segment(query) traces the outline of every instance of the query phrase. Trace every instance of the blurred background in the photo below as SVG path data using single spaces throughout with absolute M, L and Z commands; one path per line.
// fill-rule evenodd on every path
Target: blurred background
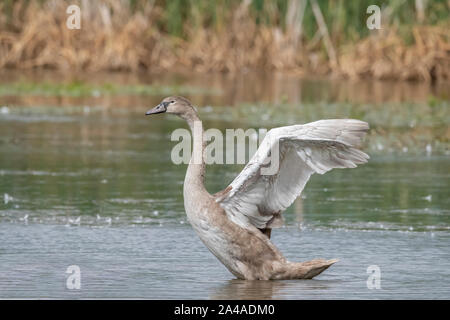
M 395 0 L 389 1 L 367 0 L 358 1 L 330 0 L 220 0 L 216 1 L 172 0 L 165 1 L 149 0 L 63 1 L 3 0 L 0 7 L 0 67 L 27 69 L 39 67 L 70 71 L 78 70 L 153 71 L 241 72 L 251 70 L 280 70 L 298 74 L 331 74 L 354 78 L 394 79 L 431 81 L 449 78 L 449 0 Z M 81 30 L 71 30 L 66 27 L 67 14 L 66 9 L 71 3 L 81 7 Z M 370 5 L 379 6 L 381 17 L 381 30 L 368 30 L 367 21 L 373 12 L 367 10 Z
M 265 0 L 171 1 L 115 0 L 104 1 L 0 0 L 0 298 L 233 298 L 282 299 L 319 298 L 450 298 L 450 287 L 446 285 L 450 268 L 450 96 L 450 1 L 442 0 L 345 1 L 341 0 Z M 363 146 L 372 160 L 357 169 L 332 171 L 323 176 L 313 176 L 299 199 L 285 213 L 286 227 L 273 231 L 273 240 L 291 261 L 316 258 L 337 258 L 341 261 L 315 280 L 254 283 L 234 280 L 227 270 L 208 252 L 191 229 L 184 213 L 182 190 L 186 165 L 172 165 L 169 154 L 177 141 L 169 141 L 172 131 L 187 125 L 179 119 L 165 115 L 148 119 L 143 114 L 167 95 L 184 95 L 196 105 L 206 128 L 267 128 L 304 123 L 327 118 L 354 118 L 366 121 L 372 126 Z M 210 193 L 224 189 L 242 169 L 243 165 L 209 165 L 205 179 Z M 66 289 L 67 266 L 79 264 L 82 275 L 82 290 Z M 379 265 L 382 275 L 382 290 L 369 290 L 366 285 L 368 265 Z M 67 7 L 73 4 L 80 6 L 81 29 L 67 28 Z M 380 6 L 381 30 L 367 29 L 368 6 Z

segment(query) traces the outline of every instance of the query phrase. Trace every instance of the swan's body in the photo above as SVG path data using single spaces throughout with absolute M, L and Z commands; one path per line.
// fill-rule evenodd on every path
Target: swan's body
M 340 120 L 323 120 L 303 125 L 297 125 L 273 129 L 268 132 L 256 153 L 238 176 L 225 190 L 213 195 L 209 194 L 204 186 L 204 172 L 205 174 L 203 128 L 195 110 L 187 99 L 180 97 L 168 97 L 146 114 L 153 114 L 166 112 L 178 115 L 187 121 L 193 134 L 193 151 L 184 182 L 184 205 L 188 219 L 202 241 L 215 256 L 225 265 L 232 274 L 241 279 L 255 280 L 282 279 L 309 279 L 319 274 L 338 260 L 318 259 L 301 263 L 287 261 L 281 253 L 270 240 L 270 232 L 272 228 L 280 226 L 282 222 L 281 214 L 299 196 L 310 176 L 314 173 L 322 174 L 334 168 L 356 167 L 356 165 L 367 161 L 368 156 L 356 148 L 368 128 L 367 123 L 357 120 L 346 119 Z M 263 173 L 269 166 L 269 154 L 276 155 L 279 165 L 277 169 L 269 175 Z

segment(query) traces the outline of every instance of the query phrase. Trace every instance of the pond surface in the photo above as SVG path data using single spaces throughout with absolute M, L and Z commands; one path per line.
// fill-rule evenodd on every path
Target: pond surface
M 450 298 L 450 174 L 449 129 L 450 119 L 448 85 L 358 83 L 298 79 L 293 76 L 257 77 L 249 76 L 234 80 L 226 76 L 190 78 L 176 75 L 156 77 L 116 75 L 80 79 L 92 85 L 93 94 L 71 94 L 70 88 L 61 93 L 43 88 L 29 93 L 18 90 L 17 82 L 68 81 L 63 76 L 47 73 L 41 75 L 10 75 L 1 77 L 0 90 L 0 298 L 70 298 L 229 299 L 419 299 Z M 237 281 L 202 244 L 188 223 L 184 212 L 182 194 L 185 165 L 174 165 L 169 158 L 176 142 L 169 140 L 173 129 L 188 127 L 181 120 L 165 115 L 149 119 L 142 114 L 172 90 L 191 98 L 198 107 L 206 128 L 267 128 L 328 118 L 353 117 L 368 121 L 372 128 L 364 147 L 371 156 L 369 163 L 352 170 L 334 170 L 322 176 L 313 176 L 299 199 L 284 213 L 286 226 L 273 231 L 273 240 L 289 260 L 300 261 L 316 258 L 339 258 L 339 262 L 313 280 L 289 281 Z M 206 182 L 210 193 L 226 187 L 241 170 L 243 165 L 212 165 L 207 168 Z M 78 265 L 81 272 L 81 289 L 70 290 L 66 287 L 67 267 Z M 368 266 L 378 266 L 381 273 L 381 289 L 368 289 Z M 124 92 L 105 91 L 105 82 L 131 86 Z M 149 86 L 144 91 L 134 95 L 132 86 L 143 83 Z M 12 87 L 16 88 L 14 94 L 7 94 Z

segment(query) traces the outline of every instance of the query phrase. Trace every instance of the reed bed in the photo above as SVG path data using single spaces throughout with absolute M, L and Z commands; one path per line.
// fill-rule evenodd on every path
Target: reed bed
M 353 1 L 287 0 L 267 1 L 259 0 L 179 1 L 107 0 L 55 1 L 18 0 L 2 2 L 0 9 L 0 68 L 28 69 L 33 68 L 46 68 L 95 72 L 100 70 L 117 71 L 149 71 L 242 72 L 248 70 L 279 70 L 303 74 L 328 74 L 352 78 L 396 79 L 429 81 L 450 79 L 450 23 L 448 17 L 449 1 L 427 0 L 427 10 L 411 6 L 414 1 L 390 1 L 388 6 L 383 7 L 383 30 L 370 31 L 365 27 L 366 7 L 374 1 Z M 81 9 L 81 30 L 71 30 L 66 27 L 66 9 L 69 4 L 78 4 Z

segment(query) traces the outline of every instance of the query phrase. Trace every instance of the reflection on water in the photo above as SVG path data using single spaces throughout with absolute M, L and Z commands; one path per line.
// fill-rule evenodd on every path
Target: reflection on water
M 449 108 L 428 105 L 429 94 L 446 100 L 444 88 L 413 84 L 354 83 L 298 79 L 290 76 L 272 75 L 261 76 L 247 75 L 237 80 L 222 76 L 190 79 L 184 75 L 159 77 L 111 75 L 106 79 L 111 82 L 132 84 L 141 82 L 214 87 L 223 93 L 190 97 L 198 104 L 206 128 L 267 127 L 317 120 L 321 118 L 350 116 L 365 119 L 373 125 L 366 147 L 372 158 L 368 164 L 352 170 L 335 170 L 322 176 L 313 176 L 302 196 L 284 213 L 286 227 L 273 231 L 273 239 L 290 261 L 302 261 L 318 258 L 340 258 L 339 262 L 316 279 L 304 281 L 243 281 L 234 279 L 203 246 L 188 224 L 183 208 L 182 187 L 186 166 L 171 164 L 170 132 L 186 125 L 180 120 L 165 116 L 149 120 L 143 116 L 148 106 L 158 103 L 162 96 L 104 96 L 96 97 L 0 96 L 0 271 L 0 298 L 56 298 L 209 298 L 216 299 L 427 298 L 450 298 L 449 287 L 442 285 L 450 275 L 450 200 L 448 196 L 450 177 L 448 138 Z M 213 193 L 225 187 L 243 166 L 213 165 L 207 168 L 207 187 Z M 69 292 L 64 286 L 66 267 L 74 264 L 80 265 L 83 276 L 82 291 Z M 379 265 L 382 273 L 382 290 L 374 292 L 366 287 L 368 265 Z M 372 107 L 363 102 L 386 101 L 401 101 L 398 105 Z M 54 80 L 58 76 L 43 74 L 40 78 Z M 2 79 L 17 81 L 22 75 Z M 90 81 L 106 81 L 101 75 Z
M 293 298 L 295 295 L 297 299 L 300 298 L 308 297 L 308 292 L 325 292 L 331 289 L 332 286 L 338 287 L 340 282 L 325 280 L 305 280 L 301 281 L 295 280 L 269 281 L 249 281 L 236 279 L 232 279 L 221 285 L 214 288 L 213 293 L 208 297 L 211 299 L 241 299 L 262 300 L 286 298 Z
M 214 299 L 250 299 L 254 300 L 267 299 L 272 299 L 276 296 L 282 291 L 284 287 L 288 286 L 288 281 L 250 281 L 235 279 L 228 281 L 224 284 L 214 289 L 217 291 L 210 295 L 209 298 Z
M 118 86 L 123 85 L 130 86 L 143 84 L 173 87 L 174 91 L 181 86 L 188 86 L 194 88 L 210 89 L 210 93 L 189 94 L 190 98 L 198 105 L 232 106 L 250 102 L 265 102 L 276 104 L 284 102 L 295 104 L 321 101 L 334 102 L 371 103 L 375 104 L 389 102 L 425 102 L 434 97 L 449 100 L 449 83 L 442 82 L 435 84 L 408 82 L 374 81 L 345 81 L 341 79 L 306 79 L 280 73 L 248 73 L 237 75 L 205 74 L 174 74 L 166 73 L 154 75 L 148 74 L 135 74 L 107 73 L 69 75 L 49 72 L 24 74 L 2 71 L 0 83 L 20 83 L 24 82 L 51 83 L 78 81 L 86 81 L 94 85 L 113 83 Z M 148 105 L 149 101 L 155 102 L 168 93 L 154 94 L 158 97 L 136 96 L 121 96 L 99 95 L 94 92 L 91 96 L 77 98 L 61 96 L 57 97 L 47 96 L 5 96 L 1 98 L 3 104 L 35 105 L 100 105 L 106 107 L 132 107 Z

